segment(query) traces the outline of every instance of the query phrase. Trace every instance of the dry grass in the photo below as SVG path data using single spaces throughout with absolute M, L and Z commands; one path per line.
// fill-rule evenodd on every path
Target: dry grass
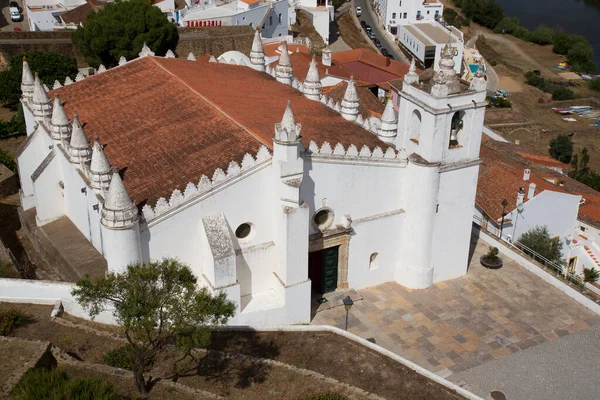
M 337 22 L 340 34 L 345 43 L 354 49 L 359 48 L 366 48 L 377 52 L 376 48 L 373 43 L 364 36 L 362 32 L 362 29 L 355 18 L 353 17 L 351 13 L 347 12 L 340 17 Z

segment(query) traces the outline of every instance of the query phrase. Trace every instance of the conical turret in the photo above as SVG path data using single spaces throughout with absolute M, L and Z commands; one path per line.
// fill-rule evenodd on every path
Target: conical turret
M 79 120 L 77 114 L 73 114 L 72 130 L 69 148 L 69 154 L 73 163 L 78 164 L 82 167 L 91 161 L 92 151 L 90 144 Z
M 291 102 L 289 99 L 282 119 L 280 123 L 275 123 L 275 131 L 274 140 L 281 142 L 296 142 L 300 139 L 301 125 L 302 124 L 296 123 L 291 106 Z
M 276 80 L 287 85 L 292 85 L 292 66 L 290 57 L 288 51 L 287 42 L 284 42 L 281 48 L 281 54 L 277 65 L 275 68 L 275 74 Z
M 30 106 L 33 112 L 34 117 L 38 119 L 50 119 L 52 112 L 52 108 L 51 101 L 46 90 L 37 73 L 35 73 L 34 82 L 34 87 L 32 100 L 30 102 Z
M 96 190 L 102 192 L 108 190 L 110 184 L 110 180 L 112 176 L 112 168 L 104 153 L 103 148 L 99 141 L 98 137 L 95 137 L 93 147 L 89 175 L 92 187 Z
M 352 76 L 349 82 L 348 82 L 345 94 L 343 99 L 341 103 L 341 113 L 343 117 L 347 120 L 352 121 L 356 120 L 359 110 L 359 100 L 354 81 Z
M 389 142 L 393 141 L 393 138 L 396 137 L 398 125 L 397 116 L 393 106 L 393 101 L 391 97 L 387 100 L 386 106 L 381 118 L 381 125 L 378 131 L 378 136 L 384 141 Z
M 52 139 L 60 143 L 69 143 L 70 141 L 72 129 L 71 124 L 67 115 L 65 111 L 62 103 L 59 98 L 59 94 L 55 94 L 55 98 L 53 107 L 52 116 L 50 123 L 50 127 L 51 135 Z
M 252 68 L 259 71 L 265 71 L 265 58 L 263 46 L 262 41 L 259 30 L 257 28 L 253 41 L 252 48 L 250 54 L 250 60 Z
M 138 210 L 134 203 L 131 199 L 116 168 L 111 171 L 110 184 L 106 195 L 101 215 L 101 223 L 108 228 L 127 228 L 137 223 L 139 219 Z
M 320 79 L 316 61 L 315 57 L 313 55 L 306 78 L 303 84 L 303 94 L 310 99 L 318 101 L 320 100 L 322 89 L 322 85 Z
M 409 71 L 404 77 L 404 82 L 408 83 L 409 84 L 418 83 L 419 81 L 419 77 L 416 71 L 416 66 L 414 56 L 411 60 L 411 65 L 410 63 Z
M 32 73 L 28 63 L 25 57 L 23 57 L 22 82 L 21 83 L 22 99 L 26 101 L 31 101 L 33 96 L 34 86 L 34 77 Z

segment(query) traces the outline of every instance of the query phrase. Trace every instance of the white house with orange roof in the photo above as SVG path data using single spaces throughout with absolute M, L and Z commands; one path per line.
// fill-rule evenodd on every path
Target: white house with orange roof
M 448 62 L 431 83 L 422 81 L 412 64 L 400 93 L 399 115 L 389 101 L 380 117 L 362 118 L 359 94 L 351 78 L 340 102 L 324 96 L 314 61 L 302 83 L 295 79 L 287 50 L 274 68 L 267 68 L 258 32 L 248 61 L 231 63 L 208 57 L 176 59 L 171 51 L 159 58 L 145 45 L 137 58 L 75 82 L 57 83 L 49 94 L 24 61 L 21 90 L 28 136 L 17 154 L 21 191 L 22 217 L 50 236 L 57 220 L 82 235 L 88 251 L 106 260 L 106 270 L 120 272 L 128 265 L 172 256 L 189 265 L 201 285 L 215 292 L 224 292 L 238 306 L 232 324 L 272 325 L 310 322 L 312 302 L 327 294 L 394 281 L 414 290 L 467 274 L 482 125 L 486 105 L 484 76 L 478 76 L 467 86 L 460 82 L 452 67 L 450 51 L 443 54 Z

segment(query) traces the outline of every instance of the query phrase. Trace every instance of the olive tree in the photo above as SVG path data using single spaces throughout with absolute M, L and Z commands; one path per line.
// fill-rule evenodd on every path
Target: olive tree
M 562 243 L 558 237 L 551 237 L 549 230 L 546 226 L 537 226 L 532 229 L 522 234 L 518 239 L 517 244 L 524 246 L 523 250 L 537 259 L 538 255 L 556 264 L 564 264 L 564 260 L 562 258 Z M 537 254 L 531 254 L 531 251 L 535 252 Z M 541 258 L 540 261 L 544 261 Z
M 122 328 L 125 336 L 131 348 L 132 368 L 137 389 L 141 393 L 147 393 L 148 384 L 143 374 L 146 363 L 167 345 L 174 345 L 188 355 L 193 348 L 209 345 L 212 326 L 226 323 L 228 319 L 234 315 L 235 304 L 227 300 L 225 293 L 211 294 L 205 287 L 198 288 L 197 279 L 189 267 L 173 259 L 164 259 L 146 264 L 130 264 L 123 273 L 108 273 L 107 276 L 93 281 L 87 276 L 79 281 L 71 293 L 89 314 L 93 318 L 103 311 L 110 310 L 117 322 Z

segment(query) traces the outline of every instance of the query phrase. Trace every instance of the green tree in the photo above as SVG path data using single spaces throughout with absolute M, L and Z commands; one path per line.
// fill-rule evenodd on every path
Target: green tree
M 530 40 L 534 43 L 541 45 L 546 45 L 553 44 L 554 41 L 555 31 L 551 28 L 547 26 L 541 25 L 535 31 L 531 32 L 530 36 Z
M 129 265 L 124 273 L 108 273 L 106 277 L 93 281 L 86 277 L 78 282 L 72 294 L 93 318 L 103 311 L 110 310 L 118 323 L 122 326 L 126 338 L 131 348 L 133 359 L 132 368 L 137 390 L 141 393 L 147 393 L 147 383 L 143 374 L 144 368 L 152 357 L 167 345 L 172 343 L 187 355 L 194 348 L 209 345 L 211 332 L 209 326 L 225 323 L 235 313 L 235 305 L 226 299 L 226 295 L 222 292 L 212 296 L 206 288 L 198 288 L 197 279 L 189 267 L 171 259 L 163 259 L 163 261 Z
M 128 59 L 136 58 L 145 43 L 158 55 L 163 55 L 170 49 L 175 49 L 179 38 L 176 26 L 165 17 L 159 8 L 152 5 L 150 0 L 134 0 L 126 1 L 119 0 L 112 2 L 106 3 L 101 11 L 91 13 L 87 16 L 83 27 L 79 27 L 72 34 L 72 40 L 90 65 L 97 67 L 102 64 L 108 68 L 117 65 L 121 55 Z
M 589 88 L 592 90 L 600 92 L 600 78 L 596 78 L 591 80 L 590 80 L 588 84 Z
M 22 68 L 23 58 L 26 58 L 32 72 L 38 72 L 40 78 L 48 87 L 52 87 L 56 80 L 63 82 L 67 76 L 74 79 L 78 72 L 76 61 L 74 58 L 50 51 L 31 51 L 18 54 L 10 58 L 8 68 L 0 73 L 0 101 L 3 105 L 14 109 L 18 106 L 21 95 L 20 87 L 22 76 Z
M 571 137 L 564 135 L 558 135 L 555 139 L 551 140 L 550 145 L 550 155 L 558 161 L 566 163 L 570 163 L 573 155 L 573 143 Z
M 502 33 L 504 30 L 504 33 L 511 34 L 520 26 L 520 22 L 519 18 L 515 17 L 504 17 L 496 26 L 493 31 L 497 33 Z
M 583 42 L 579 41 L 574 44 L 568 51 L 567 56 L 567 60 L 574 71 L 581 72 L 596 72 L 596 66 L 592 59 L 593 54 L 591 46 L 585 41 Z
M 558 237 L 551 237 L 547 227 L 545 226 L 536 226 L 536 227 L 522 234 L 518 239 L 518 243 L 524 246 L 523 250 L 537 259 L 540 258 L 531 252 L 532 251 L 548 260 L 557 264 L 563 264 L 564 260 L 561 258 L 562 248 L 562 243 Z M 539 259 L 540 262 L 544 260 Z

